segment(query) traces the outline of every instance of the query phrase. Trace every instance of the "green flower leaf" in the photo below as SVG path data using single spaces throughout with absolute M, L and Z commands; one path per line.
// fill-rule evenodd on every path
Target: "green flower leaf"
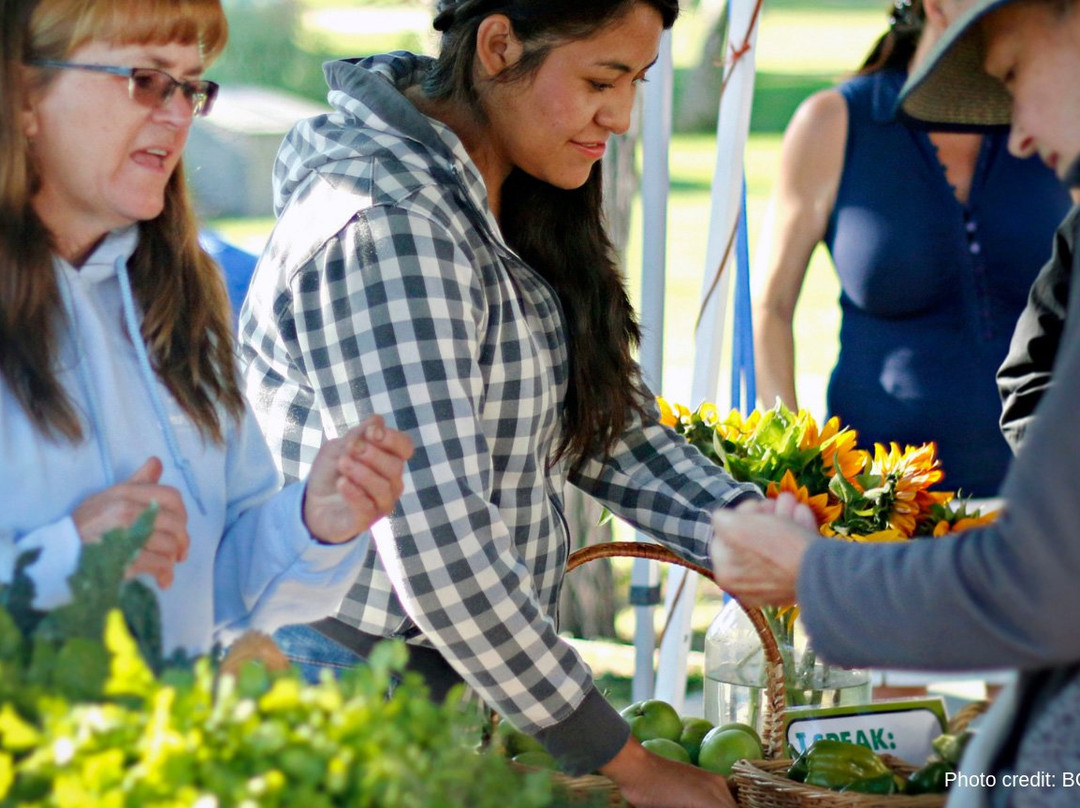
M 141 515 L 129 529 L 119 528 L 106 533 L 100 542 L 82 544 L 79 566 L 69 579 L 73 601 L 52 611 L 42 619 L 37 629 L 38 636 L 58 641 L 78 637 L 99 641 L 104 635 L 106 617 L 110 610 L 119 607 L 121 589 L 127 569 L 135 559 L 151 535 L 158 510 L 155 503 Z

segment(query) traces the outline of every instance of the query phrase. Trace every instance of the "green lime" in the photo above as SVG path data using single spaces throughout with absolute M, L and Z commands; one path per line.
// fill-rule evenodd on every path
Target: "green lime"
M 657 699 L 650 699 L 633 703 L 622 710 L 620 714 L 629 723 L 632 733 L 638 740 L 643 741 L 654 738 L 666 738 L 677 742 L 683 730 L 682 721 L 674 707 L 665 701 Z
M 730 729 L 743 731 L 750 735 L 762 745 L 762 741 L 760 735 L 754 727 L 748 724 L 740 722 L 730 722 L 718 726 L 722 729 Z
M 665 758 L 685 763 L 691 763 L 691 755 L 680 743 L 664 738 L 654 738 L 642 741 L 642 746 L 655 754 Z
M 697 764 L 702 740 L 705 736 L 714 726 L 711 722 L 703 718 L 693 717 L 683 717 L 683 729 L 678 741 L 689 753 L 692 763 Z
M 730 774 L 733 764 L 737 761 L 743 759 L 757 760 L 763 757 L 762 746 L 756 735 L 752 735 L 741 728 L 726 728 L 722 726 L 712 729 L 702 740 L 698 763 L 700 767 L 726 776 Z

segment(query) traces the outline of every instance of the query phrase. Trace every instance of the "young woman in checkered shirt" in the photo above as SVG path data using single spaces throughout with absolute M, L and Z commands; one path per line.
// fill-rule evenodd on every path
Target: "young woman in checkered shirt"
M 437 61 L 402 52 L 326 65 L 332 113 L 300 123 L 286 139 L 274 170 L 279 220 L 258 268 L 241 319 L 247 389 L 287 478 L 303 475 L 319 442 L 376 411 L 413 438 L 418 451 L 406 469 L 404 492 L 334 618 L 281 631 L 278 640 L 292 657 L 328 667 L 353 665 L 380 637 L 404 637 L 438 695 L 462 680 L 514 725 L 540 739 L 569 773 L 604 771 L 638 807 L 732 805 L 723 778 L 649 754 L 595 687 L 589 668 L 556 628 L 556 609 L 568 551 L 568 530 L 562 511 L 564 485 L 573 484 L 689 559 L 706 563 L 711 509 L 759 495 L 753 486 L 738 484 L 659 422 L 654 397 L 643 383 L 632 355 L 639 332 L 601 216 L 600 161 L 609 138 L 628 129 L 635 94 L 678 12 L 677 0 L 468 0 L 442 3 L 434 25 L 443 35 Z

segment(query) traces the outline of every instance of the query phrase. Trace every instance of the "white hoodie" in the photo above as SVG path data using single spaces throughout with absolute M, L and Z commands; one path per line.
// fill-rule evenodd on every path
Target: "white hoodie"
M 67 594 L 63 580 L 76 565 L 80 540 L 70 515 L 86 498 L 128 478 L 152 455 L 165 464 L 161 484 L 177 487 L 185 500 L 191 543 L 189 557 L 176 567 L 173 586 L 158 592 L 162 612 L 164 649 L 200 653 L 209 650 L 215 640 L 228 641 L 247 627 L 271 631 L 284 624 L 309 621 L 333 613 L 352 580 L 368 544 L 368 536 L 339 546 L 321 545 L 310 536 L 301 519 L 303 482 L 281 490 L 280 478 L 261 433 L 248 412 L 240 425 L 226 417 L 226 444 L 210 444 L 151 371 L 127 336 L 122 271 L 138 241 L 137 225 L 109 234 L 79 270 L 57 257 L 53 260 L 67 311 L 62 325 L 56 373 L 80 413 L 85 437 L 80 444 L 42 436 L 4 383 L 0 385 L 0 539 L 14 540 L 18 548 L 46 547 L 34 576 L 39 581 L 38 606 L 57 606 Z M 132 317 L 141 317 L 127 296 Z

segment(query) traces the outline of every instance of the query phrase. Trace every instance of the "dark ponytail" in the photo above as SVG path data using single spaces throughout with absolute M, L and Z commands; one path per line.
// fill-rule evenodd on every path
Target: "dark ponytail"
M 869 53 L 858 71 L 858 75 L 867 75 L 883 70 L 902 70 L 906 71 L 919 42 L 925 21 L 925 12 L 922 0 L 894 0 L 889 20 L 889 30 L 879 38 Z
M 557 290 L 567 323 L 571 371 L 564 409 L 562 436 L 552 461 L 565 457 L 575 471 L 590 457 L 607 453 L 636 417 L 643 418 L 651 401 L 632 355 L 640 340 L 640 332 L 605 225 L 602 208 L 602 166 L 597 162 L 584 186 L 565 191 L 515 169 L 503 184 L 500 223 L 506 242 Z M 485 120 L 472 77 L 477 31 L 483 18 L 493 13 L 506 14 L 524 48 L 523 56 L 498 79 L 513 82 L 527 77 L 540 67 L 551 49 L 562 42 L 585 38 L 625 15 L 640 1 L 658 10 L 667 29 L 678 15 L 678 0 L 614 0 L 585 3 L 575 0 L 462 0 L 440 3 L 434 26 L 444 34 L 440 56 L 423 85 L 428 97 L 461 103 L 481 121 Z

